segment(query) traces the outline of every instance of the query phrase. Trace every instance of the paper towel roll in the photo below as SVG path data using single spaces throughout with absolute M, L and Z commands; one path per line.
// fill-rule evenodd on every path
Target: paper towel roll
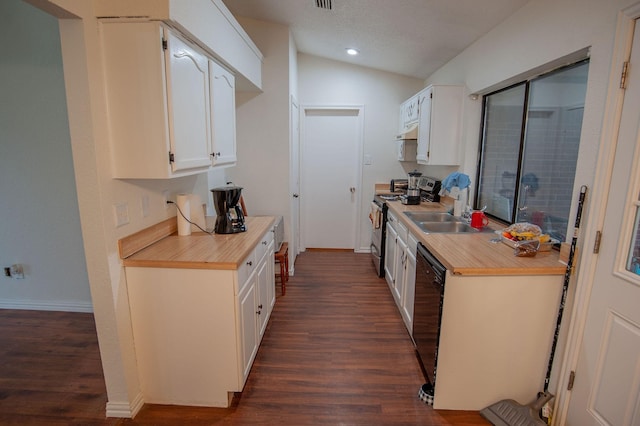
M 191 226 L 191 232 L 201 232 L 206 229 L 205 214 L 205 205 L 203 204 L 200 196 L 196 194 L 190 194 L 190 219 L 192 223 Z
M 178 235 L 182 236 L 186 236 L 191 234 L 191 225 L 189 222 L 191 216 L 190 205 L 190 194 L 177 194 L 176 204 L 179 210 L 177 213 L 177 219 Z

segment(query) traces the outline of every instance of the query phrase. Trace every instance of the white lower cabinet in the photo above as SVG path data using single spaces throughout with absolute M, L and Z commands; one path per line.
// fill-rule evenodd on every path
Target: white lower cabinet
M 396 217 L 389 211 L 388 215 L 386 227 L 385 256 L 384 264 L 385 278 L 393 294 L 393 287 L 395 286 L 396 268 L 396 250 L 397 238 L 396 225 L 398 221 Z
M 413 234 L 409 233 L 406 248 L 406 255 L 404 275 L 404 290 L 401 297 L 400 312 L 410 335 L 413 329 L 413 317 L 415 294 L 416 255 L 417 246 L 418 242 L 416 238 Z
M 223 407 L 228 407 L 233 393 L 242 390 L 251 368 L 275 301 L 273 233 L 270 229 L 237 270 L 191 269 L 136 267 L 126 267 L 127 284 L 137 364 L 144 403 Z
M 398 308 L 409 333 L 412 334 L 413 313 L 413 309 L 415 289 L 415 274 L 417 239 L 410 233 L 405 225 L 400 221 L 392 213 L 388 213 L 385 262 L 385 277 Z

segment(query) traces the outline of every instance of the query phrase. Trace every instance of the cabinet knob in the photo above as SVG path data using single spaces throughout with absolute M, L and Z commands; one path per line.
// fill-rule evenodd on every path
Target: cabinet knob
M 245 263 L 249 266 L 252 266 L 253 262 L 251 261 L 249 261 Z
M 260 310 L 264 307 L 263 306 L 262 304 L 259 304 L 258 307 Z
M 262 241 L 263 246 L 264 245 L 267 245 L 267 241 Z
M 295 193 L 293 195 L 294 198 L 299 198 L 299 194 Z
M 257 311 L 256 312 L 257 315 L 261 315 L 261 310 L 259 310 Z

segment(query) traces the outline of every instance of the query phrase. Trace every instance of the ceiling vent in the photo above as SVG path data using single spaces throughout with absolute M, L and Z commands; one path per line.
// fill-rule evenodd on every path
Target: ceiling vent
M 315 0 L 316 7 L 327 10 L 332 10 L 332 0 Z

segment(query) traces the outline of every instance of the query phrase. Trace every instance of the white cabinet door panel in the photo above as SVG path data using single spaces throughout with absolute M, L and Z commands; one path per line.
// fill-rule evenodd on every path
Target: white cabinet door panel
M 168 112 L 170 117 L 171 149 L 174 156 L 172 166 L 173 172 L 187 169 L 205 167 L 210 164 L 210 126 L 209 95 L 208 60 L 206 56 L 183 41 L 171 32 L 165 31 L 168 45 L 167 54 L 167 80 Z
M 236 162 L 235 91 L 235 76 L 215 62 L 210 60 L 209 63 L 211 115 L 213 165 L 230 164 Z

